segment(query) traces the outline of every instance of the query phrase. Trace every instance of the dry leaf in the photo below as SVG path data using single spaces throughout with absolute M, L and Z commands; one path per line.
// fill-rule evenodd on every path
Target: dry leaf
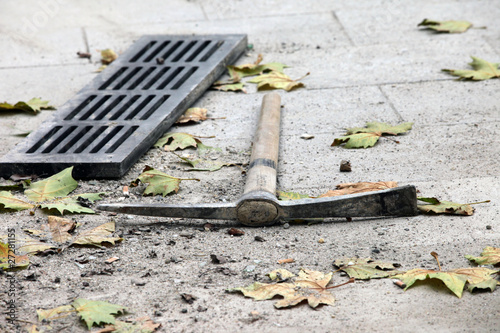
M 102 64 L 107 65 L 108 65 L 117 59 L 118 55 L 111 49 L 106 49 L 101 51 L 101 60 Z
M 431 198 L 419 197 L 416 199 L 429 203 L 424 205 L 417 205 L 417 207 L 421 212 L 431 214 L 445 214 L 460 215 L 464 215 L 468 216 L 473 215 L 474 209 L 470 204 L 477 204 L 477 203 L 463 204 L 445 201 L 441 201 L 436 198 Z M 479 202 L 478 203 L 482 203 L 489 202 L 489 201 Z
M 399 271 L 394 271 L 399 265 L 391 263 L 387 263 L 374 260 L 370 258 L 346 258 L 336 260 L 333 264 L 343 271 L 347 273 L 351 277 L 357 279 L 362 279 L 385 278 L 391 276 L 402 273 Z
M 486 268 L 481 268 L 477 267 L 471 268 L 462 268 L 445 271 L 441 270 L 437 252 L 431 252 L 431 255 L 436 259 L 439 269 L 438 271 L 419 268 L 410 270 L 402 274 L 397 275 L 392 278 L 401 280 L 406 286 L 405 290 L 412 286 L 416 281 L 420 280 L 425 281 L 429 279 L 437 279 L 442 281 L 457 297 L 461 298 L 465 286 L 468 282 L 468 289 L 471 293 L 475 289 L 489 289 L 493 292 L 500 282 L 493 278 L 492 275 L 500 273 L 500 270 L 494 270 Z
M 48 229 L 51 231 L 52 239 L 56 242 L 62 243 L 72 238 L 72 236 L 68 233 L 74 229 L 76 225 L 74 221 L 60 217 L 54 216 L 48 216 Z
M 63 318 L 75 312 L 74 308 L 70 305 L 64 305 L 55 308 L 49 309 L 37 309 L 38 320 L 41 321 L 49 321 L 58 319 Z
M 119 242 L 123 240 L 122 238 L 118 237 L 110 237 L 115 231 L 115 223 L 116 222 L 112 221 L 101 225 L 91 230 L 82 233 L 74 238 L 71 245 L 89 245 L 94 246 L 101 247 L 103 243 L 110 243 L 115 245 L 115 242 Z
M 192 135 L 185 133 L 167 133 L 155 143 L 154 147 L 163 147 L 167 151 L 173 151 L 177 149 L 184 149 L 190 147 L 196 147 L 201 141 Z
M 145 169 L 145 171 L 139 175 L 137 179 L 141 182 L 148 185 L 144 191 L 143 195 L 156 195 L 161 194 L 163 197 L 173 192 L 176 193 L 179 189 L 180 182 L 183 180 L 193 180 L 199 181 L 201 180 L 192 178 L 188 179 L 184 179 L 173 177 L 162 172 L 154 169 L 148 168 L 148 170 Z
M 398 186 L 397 182 L 391 181 L 385 182 L 370 182 L 350 183 L 346 183 L 340 184 L 336 186 L 337 190 L 331 190 L 326 193 L 319 196 L 319 198 L 325 197 L 329 197 L 343 195 L 354 194 L 366 192 L 376 191 L 383 190 L 391 188 L 394 188 Z
M 253 83 L 257 83 L 257 90 L 282 89 L 288 91 L 305 86 L 302 82 L 297 82 L 303 78 L 303 77 L 299 79 L 295 80 L 292 79 L 283 73 L 279 72 L 274 72 L 274 71 L 267 74 L 263 74 L 248 81 L 248 82 Z M 308 73 L 304 77 L 310 74 Z
M 0 104 L 0 111 L 22 111 L 30 113 L 36 114 L 42 110 L 51 110 L 56 109 L 52 106 L 48 105 L 49 101 L 44 101 L 39 98 L 33 98 L 26 102 L 20 101 L 13 105 L 5 102 Z
M 244 88 L 245 84 L 241 82 L 233 83 L 235 82 L 229 81 L 226 82 L 220 81 L 217 82 L 216 81 L 212 87 L 212 88 L 216 90 L 223 91 L 231 91 L 236 92 L 240 91 L 244 93 L 247 93 L 246 89 Z
M 452 75 L 459 76 L 459 80 L 462 79 L 467 79 L 477 81 L 481 80 L 485 80 L 493 78 L 500 78 L 500 71 L 499 69 L 500 63 L 492 63 L 482 59 L 476 57 L 470 56 L 474 60 L 468 65 L 473 66 L 474 70 L 462 70 L 444 69 L 441 71 L 447 72 Z
M 199 122 L 203 121 L 207 119 L 207 109 L 201 108 L 190 108 L 177 120 L 176 124 L 184 124 L 190 122 Z
M 13 251 L 9 244 L 0 242 L 0 269 L 6 270 L 16 268 L 26 268 L 29 264 L 29 259 L 27 255 L 16 255 Z
M 472 25 L 469 21 L 457 21 L 453 20 L 445 21 L 436 21 L 425 19 L 417 26 L 424 26 L 428 29 L 434 30 L 438 32 L 457 33 L 462 33 L 468 30 Z
M 466 283 L 469 284 L 468 290 L 472 292 L 475 288 L 482 289 L 489 289 L 493 292 L 499 282 L 490 275 L 498 273 L 500 271 L 484 268 L 475 267 L 473 268 L 463 268 L 446 271 L 438 271 L 418 268 L 410 270 L 403 274 L 392 276 L 396 279 L 399 279 L 406 284 L 405 290 L 412 286 L 417 280 L 438 279 L 442 281 L 457 297 L 461 297 Z
M 277 295 L 281 295 L 284 299 L 277 302 L 273 305 L 277 308 L 291 307 L 307 300 L 310 307 L 315 308 L 320 304 L 333 305 L 335 300 L 333 296 L 328 289 L 333 287 L 327 287 L 332 277 L 333 273 L 325 274 L 317 271 L 313 271 L 305 269 L 301 269 L 297 277 L 289 272 L 285 274 L 290 282 L 268 284 L 264 283 L 256 282 L 246 287 L 235 288 L 227 291 L 230 292 L 241 292 L 247 297 L 251 297 L 257 300 L 264 300 L 271 299 Z M 354 282 L 351 280 L 347 283 Z
M 465 257 L 469 260 L 474 262 L 478 265 L 496 265 L 500 263 L 500 248 L 496 248 L 488 246 L 489 247 L 485 247 L 480 257 L 475 257 L 471 255 L 466 255 Z

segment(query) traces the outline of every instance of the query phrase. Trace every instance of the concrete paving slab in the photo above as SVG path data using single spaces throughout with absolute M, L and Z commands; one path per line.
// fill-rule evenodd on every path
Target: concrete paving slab
M 440 70 L 444 68 L 457 69 L 467 68 L 471 54 L 482 54 L 485 59 L 493 59 L 497 57 L 496 52 L 487 42 L 464 35 L 461 41 L 428 41 L 415 44 L 385 44 L 356 47 L 338 48 L 330 50 L 302 50 L 288 56 L 286 64 L 291 66 L 286 73 L 292 78 L 296 79 L 308 72 L 312 74 L 302 81 L 311 89 L 363 85 L 399 83 L 439 80 L 449 80 L 454 78 Z M 282 61 L 283 56 L 278 54 L 267 54 L 268 61 Z
M 474 82 L 468 81 L 447 80 L 443 81 L 397 85 L 383 85 L 381 89 L 405 121 L 410 121 L 425 125 L 468 123 L 491 122 L 500 120 L 500 112 L 495 101 L 499 101 L 500 93 L 498 86 L 498 82 L 494 80 Z
M 339 132 L 346 128 L 362 125 L 369 121 L 396 123 L 400 121 L 399 116 L 395 113 L 378 87 L 373 86 L 369 87 L 358 87 L 311 90 L 300 89 L 291 93 L 281 92 L 282 107 L 281 135 L 286 136 L 299 136 L 305 133 L 313 135 L 328 133 Z M 241 94 L 218 92 L 208 92 L 193 106 L 206 108 L 210 117 L 226 119 L 216 119 L 203 122 L 194 127 L 180 126 L 176 131 L 185 131 L 194 130 L 196 135 L 207 136 L 217 134 L 218 139 L 245 139 L 250 143 L 253 137 L 259 115 L 262 98 L 265 93 Z
M 200 20 L 204 20 L 205 16 L 201 7 L 192 1 L 172 0 L 167 2 L 159 0 L 147 1 L 138 8 L 136 3 L 113 0 L 104 2 L 99 1 L 55 0 L 40 1 L 34 0 L 26 0 L 21 7 L 14 2 L 7 2 L 2 5 L 2 23 L 13 28 L 24 28 L 19 23 L 26 24 L 27 28 L 34 26 L 42 30 L 46 28 L 58 28 L 96 26 L 116 27 L 122 25 L 135 24 L 139 23 L 148 24 L 162 22 Z
M 342 136 L 342 131 L 333 135 L 322 134 L 309 141 L 305 141 L 296 136 L 286 138 L 286 145 L 282 145 L 280 153 L 280 172 L 283 176 L 280 180 L 280 184 L 284 189 L 291 190 L 308 186 L 313 188 L 321 184 L 322 189 L 327 184 L 333 185 L 343 182 L 374 181 L 392 181 L 407 182 L 430 180 L 438 181 L 459 178 L 463 175 L 470 177 L 494 176 L 500 173 L 498 163 L 490 157 L 497 155 L 498 149 L 496 145 L 492 145 L 489 137 L 478 134 L 485 131 L 494 133 L 498 131 L 498 123 L 487 123 L 478 127 L 470 125 L 442 126 L 434 136 L 429 136 L 429 129 L 417 125 L 406 135 L 397 137 L 398 144 L 382 138 L 376 146 L 367 150 L 347 149 L 340 147 L 329 147 L 335 137 Z M 353 168 L 352 173 L 340 173 L 339 168 L 340 160 L 349 160 Z M 471 137 L 469 144 L 456 140 L 463 136 Z
M 111 28 L 95 26 L 86 28 L 91 50 L 109 45 L 122 49 L 139 36 L 146 34 L 230 34 L 240 33 L 247 34 L 249 43 L 253 44 L 256 53 L 276 52 L 281 53 L 292 53 L 301 49 L 332 48 L 352 45 L 338 23 L 329 12 L 319 13 L 274 16 L 271 20 L 267 17 L 246 17 L 235 19 L 213 20 L 195 20 L 186 22 L 170 21 L 162 23 L 140 24 L 128 24 L 124 26 L 115 26 Z M 317 31 L 311 39 L 311 30 Z M 266 32 L 270 30 L 274 31 L 273 35 Z
M 466 20 L 473 23 L 474 28 L 466 32 L 475 39 L 494 37 L 495 33 L 496 19 L 500 14 L 500 7 L 495 0 L 483 1 L 481 6 L 466 1 L 449 1 L 416 3 L 412 5 L 403 4 L 397 1 L 390 1 L 379 3 L 366 4 L 363 10 L 356 8 L 338 9 L 335 13 L 345 30 L 355 45 L 365 45 L 391 43 L 411 42 L 431 40 L 454 40 L 458 42 L 463 38 L 463 34 L 441 34 L 428 30 L 420 31 L 423 27 L 416 26 L 425 19 L 441 21 L 450 20 Z M 481 29 L 489 25 L 490 29 Z
M 77 28 L 63 29 L 52 29 L 37 30 L 32 33 L 27 32 L 23 34 L 12 30 L 0 35 L 0 44 L 4 50 L 0 59 L 0 68 L 37 66 L 46 65 L 78 64 L 83 61 L 75 54 L 80 51 L 85 52 L 86 48 L 81 29 Z M 5 31 L 1 26 L 1 31 Z

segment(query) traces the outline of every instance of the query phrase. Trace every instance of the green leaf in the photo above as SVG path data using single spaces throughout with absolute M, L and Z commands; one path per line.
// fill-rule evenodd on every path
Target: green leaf
M 489 289 L 493 292 L 498 283 L 491 275 L 498 273 L 500 271 L 483 268 L 477 268 L 464 268 L 447 271 L 439 271 L 423 269 L 413 269 L 406 272 L 406 273 L 394 276 L 393 278 L 401 280 L 406 286 L 405 290 L 412 286 L 417 280 L 425 281 L 428 279 L 437 279 L 442 281 L 457 297 L 461 297 L 466 283 L 469 282 L 469 290 L 471 291 L 477 288 L 482 289 Z
M 463 204 L 445 201 L 440 201 L 436 198 L 431 198 L 417 197 L 418 200 L 431 203 L 426 205 L 417 205 L 417 207 L 421 212 L 429 214 L 445 214 L 460 215 L 464 215 L 469 216 L 474 214 L 474 208 L 469 204 Z
M 496 265 L 500 263 L 500 248 L 496 248 L 488 246 L 484 248 L 483 252 L 481 253 L 480 257 L 475 257 L 471 255 L 466 255 L 465 257 L 469 260 L 474 262 L 479 265 Z
M 25 195 L 32 201 L 37 202 L 37 203 L 57 198 L 66 196 L 76 188 L 78 184 L 71 175 L 73 168 L 74 167 L 70 167 L 44 180 L 33 183 L 29 186 L 29 189 L 25 191 Z
M 439 32 L 456 33 L 462 33 L 468 30 L 472 25 L 469 21 L 457 21 L 453 20 L 445 21 L 436 21 L 425 19 L 417 26 L 425 26 L 426 28 L 434 30 Z
M 374 260 L 370 258 L 362 259 L 364 258 L 348 258 L 336 260 L 333 264 L 343 271 L 347 273 L 349 277 L 353 277 L 356 279 L 364 279 L 364 280 L 376 278 L 384 278 L 392 276 L 401 273 L 400 271 L 393 271 L 398 267 L 394 264 Z
M 61 198 L 57 198 L 49 202 L 44 202 L 39 205 L 43 209 L 57 209 L 62 216 L 64 212 L 75 213 L 81 213 L 94 214 L 95 212 L 91 209 L 87 207 L 82 206 L 80 200 L 84 199 L 93 202 L 103 199 L 99 196 L 106 194 L 107 193 L 103 192 L 98 193 L 88 193 L 78 194 L 66 197 Z
M 378 140 L 382 136 L 376 133 L 358 133 L 356 134 L 349 135 L 334 139 L 334 141 L 331 146 L 338 146 L 345 143 L 344 147 L 349 149 L 354 148 L 366 148 L 374 146 Z
M 31 209 L 35 208 L 35 205 L 31 204 L 30 203 L 17 198 L 9 192 L 5 191 L 1 191 L 0 194 L 0 204 L 4 206 L 4 208 L 9 209 L 18 210 L 16 211 Z
M 259 54 L 256 60 L 253 64 L 246 64 L 238 66 L 227 66 L 228 71 L 230 79 L 233 83 L 239 82 L 243 77 L 252 76 L 267 72 L 274 71 L 282 73 L 285 68 L 289 66 L 280 63 L 276 63 L 260 64 L 263 58 L 261 54 Z
M 500 71 L 498 68 L 500 63 L 491 63 L 485 60 L 472 56 L 473 62 L 469 63 L 475 70 L 461 70 L 443 69 L 442 71 L 448 72 L 450 74 L 455 76 L 459 76 L 459 79 L 482 80 L 485 80 L 493 78 L 500 78 Z
M 186 171 L 207 171 L 211 172 L 219 170 L 223 167 L 228 166 L 232 166 L 236 165 L 233 163 L 229 163 L 223 162 L 204 159 L 200 159 L 192 160 L 185 157 L 180 156 L 176 154 L 178 157 L 186 163 L 190 165 L 191 165 L 192 168 L 191 168 Z
M 85 321 L 89 330 L 91 329 L 94 324 L 98 325 L 102 323 L 107 324 L 115 324 L 115 315 L 118 315 L 120 312 L 125 314 L 126 308 L 120 305 L 110 303 L 102 301 L 95 301 L 83 299 L 79 298 L 70 304 L 78 313 L 80 315 L 81 319 Z
M 236 92 L 240 91 L 246 93 L 247 93 L 246 89 L 244 88 L 245 84 L 241 82 L 234 83 L 233 81 L 227 82 L 218 81 L 220 82 L 215 82 L 211 89 L 213 89 L 221 91 L 231 91 Z
M 348 129 L 346 135 L 334 140 L 331 146 L 338 146 L 345 143 L 345 148 L 367 148 L 375 145 L 379 138 L 385 135 L 396 135 L 404 133 L 411 130 L 413 123 L 409 122 L 393 126 L 389 124 L 377 122 L 368 122 L 364 128 L 359 127 Z
M 177 149 L 184 149 L 188 147 L 197 147 L 197 144 L 202 142 L 196 138 L 192 135 L 185 133 L 167 133 L 155 143 L 154 147 L 163 147 L 167 151 L 173 151 Z
M 138 178 L 142 183 L 149 183 L 144 192 L 144 195 L 155 195 L 160 194 L 164 196 L 168 194 L 173 192 L 177 193 L 181 180 L 195 180 L 200 181 L 197 179 L 182 179 L 170 176 L 160 171 L 153 169 L 141 173 Z
M 253 83 L 257 83 L 257 90 L 282 89 L 288 91 L 290 91 L 296 88 L 304 87 L 305 85 L 297 80 L 294 80 L 282 73 L 278 72 L 272 72 L 267 74 L 263 74 L 248 81 L 248 82 Z M 306 76 L 309 74 L 307 72 Z
M 79 235 L 75 237 L 71 243 L 71 245 L 86 245 L 101 247 L 103 243 L 110 243 L 115 246 L 115 242 L 119 242 L 123 240 L 122 238 L 118 237 L 110 237 L 115 231 L 115 222 L 111 221 L 88 231 L 83 232 Z
M 26 102 L 20 101 L 13 105 L 8 103 L 0 103 L 0 111 L 21 111 L 35 114 L 45 109 L 56 109 L 52 106 L 48 106 L 49 101 L 44 101 L 39 98 L 33 98 Z
M 392 135 L 396 135 L 404 133 L 411 130 L 413 123 L 411 122 L 402 123 L 398 125 L 394 126 L 385 123 L 375 122 L 368 122 L 365 127 L 361 127 L 348 129 L 346 134 L 365 133 L 376 133 Z
M 278 199 L 284 201 L 291 200 L 295 200 L 307 198 L 312 198 L 308 195 L 306 195 L 294 192 L 288 192 L 278 191 Z
M 63 318 L 75 312 L 74 308 L 70 305 L 65 305 L 50 309 L 37 309 L 38 320 L 40 321 L 40 322 L 44 320 L 47 321 Z
M 16 268 L 26 268 L 29 264 L 29 259 L 27 255 L 16 255 L 13 249 L 9 248 L 9 244 L 0 242 L 0 269 L 6 270 Z

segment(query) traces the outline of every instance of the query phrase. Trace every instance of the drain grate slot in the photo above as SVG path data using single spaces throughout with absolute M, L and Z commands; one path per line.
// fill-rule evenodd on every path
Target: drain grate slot
M 63 154 L 67 152 L 76 145 L 77 142 L 87 133 L 92 129 L 92 126 L 86 126 L 79 131 L 78 131 L 72 136 L 68 137 L 67 142 L 68 143 L 61 143 L 62 147 L 58 152 L 59 154 Z
M 152 107 L 139 118 L 142 120 L 147 120 L 164 102 L 171 96 L 167 95 L 164 95 L 166 96 L 162 96 L 155 104 L 151 106 Z
M 30 154 L 34 153 L 42 146 L 54 136 L 62 127 L 63 126 L 56 126 L 48 132 L 45 136 L 29 149 L 25 152 L 28 154 Z
M 113 153 L 118 147 L 124 143 L 126 139 L 130 137 L 139 127 L 140 126 L 132 126 L 117 140 L 111 146 L 106 152 L 108 154 Z
M 128 67 L 122 67 L 110 78 L 101 86 L 100 85 L 99 90 L 103 90 L 108 88 L 107 87 L 117 79 L 125 72 L 127 71 Z
M 134 63 L 135 62 L 141 57 L 152 47 L 158 42 L 156 41 L 151 41 L 148 43 L 138 52 L 130 59 L 130 62 Z
M 94 154 L 100 151 L 102 147 L 111 140 L 112 140 L 115 135 L 120 132 L 123 127 L 124 126 L 118 126 L 116 127 L 115 127 L 89 152 L 92 154 Z
M 200 46 L 186 59 L 186 62 L 190 62 L 194 60 L 199 54 L 201 54 L 210 43 L 210 41 L 203 41 Z
M 74 97 L 54 112 L 53 116 L 0 160 L 0 177 L 9 177 L 14 173 L 47 176 L 74 165 L 73 174 L 74 178 L 119 178 L 132 166 L 181 115 L 225 71 L 225 67 L 235 61 L 245 50 L 247 44 L 246 35 L 171 36 L 155 35 L 142 37 Z M 163 62 L 155 60 L 163 57 Z
M 149 55 L 149 56 L 145 58 L 144 62 L 148 62 L 159 55 L 159 53 L 163 51 L 165 47 L 169 45 L 170 43 L 170 41 L 166 41 L 162 43 Z
M 186 73 L 172 86 L 172 89 L 175 90 L 181 87 L 192 75 L 193 74 L 197 71 L 198 67 L 193 67 L 189 69 L 188 69 Z
M 205 55 L 204 54 L 200 60 L 200 62 L 204 62 L 211 58 L 211 57 L 224 43 L 224 41 L 218 41 L 220 42 L 216 42 L 215 45 L 213 45 Z

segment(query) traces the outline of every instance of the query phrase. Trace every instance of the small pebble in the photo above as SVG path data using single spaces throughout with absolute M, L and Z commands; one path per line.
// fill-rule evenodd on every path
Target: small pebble
M 300 138 L 305 140 L 309 140 L 315 137 L 314 136 L 314 135 L 309 134 L 305 133 L 301 135 Z
M 350 172 L 352 171 L 352 167 L 351 166 L 350 161 L 344 160 L 342 160 L 340 164 L 340 171 L 343 172 Z
M 262 242 L 266 241 L 265 240 L 263 237 L 259 236 L 256 236 L 254 237 L 255 241 Z
M 492 226 L 491 225 L 487 225 L 486 228 L 487 230 L 491 230 L 492 228 Z
M 256 268 L 256 266 L 254 265 L 249 265 L 245 267 L 244 270 L 244 271 L 249 273 L 254 271 Z
M 285 223 L 284 225 L 283 223 L 283 228 L 285 229 L 289 229 L 290 228 L 290 224 L 289 223 Z

